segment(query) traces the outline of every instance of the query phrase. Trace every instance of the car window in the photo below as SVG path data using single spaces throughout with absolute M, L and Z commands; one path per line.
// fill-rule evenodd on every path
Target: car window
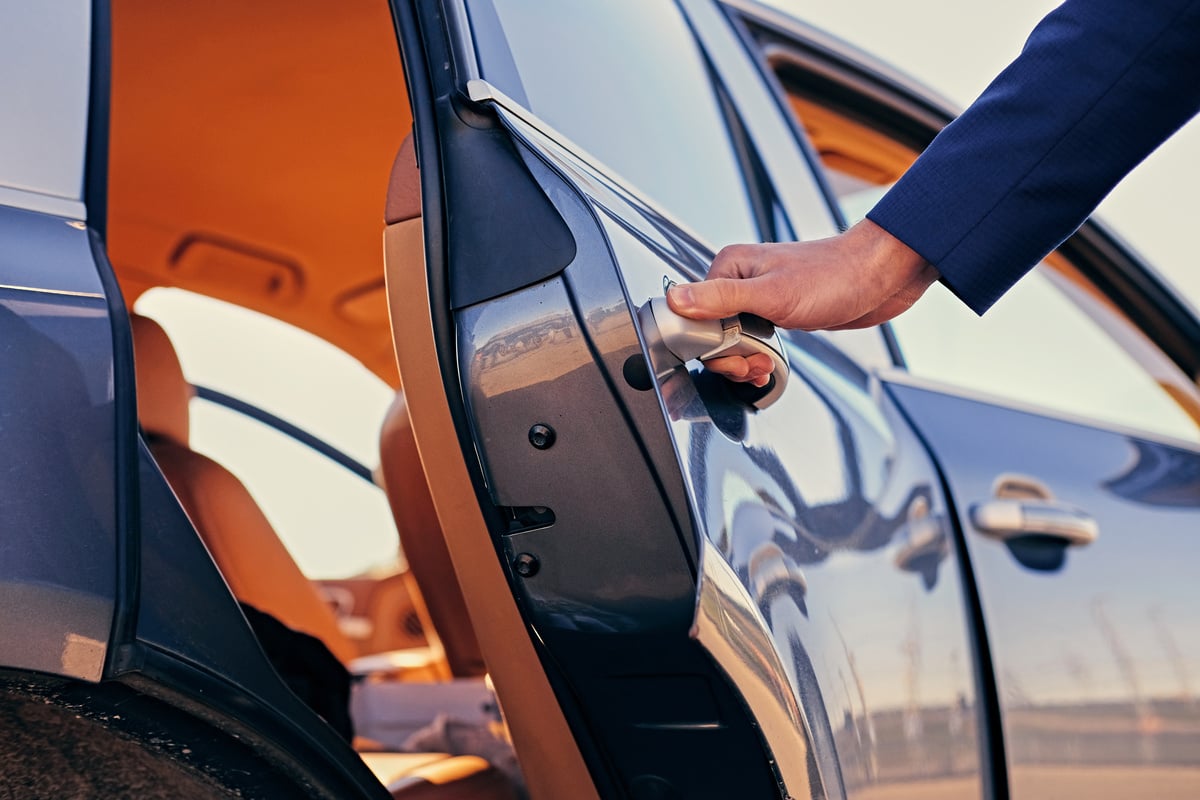
M 935 284 L 917 305 L 890 323 L 904 361 L 912 374 L 1070 414 L 1190 441 L 1200 441 L 1200 396 L 1195 385 L 1127 317 L 1060 254 L 1050 256 L 980 319 L 940 284 Z M 861 219 L 916 157 L 915 151 L 862 122 L 837 113 L 811 98 L 792 96 L 791 105 L 809 135 L 843 215 L 850 224 Z
M 1073 280 L 1069 266 L 1060 270 L 1045 262 L 1013 288 L 981 319 L 938 283 L 920 302 L 892 323 L 904 360 L 913 374 L 1105 422 L 1200 443 L 1200 395 L 1179 369 L 1114 307 L 1084 282 Z
M 493 4 L 522 83 L 518 93 L 504 64 L 488 64 L 493 48 L 481 48 L 481 74 L 515 97 L 525 96 L 529 109 L 653 199 L 714 246 L 760 240 L 748 192 L 707 66 L 676 4 L 641 0 L 578 0 L 551 4 L 534 0 L 472 0 L 473 13 Z
M 256 406 L 301 428 L 372 469 L 378 463 L 378 437 L 383 418 L 395 392 L 345 352 L 315 336 L 283 322 L 234 305 L 178 289 L 156 288 L 139 297 L 134 310 L 159 322 L 173 341 L 188 381 Z M 259 420 L 202 398 L 191 400 L 191 447 L 224 465 L 245 484 L 306 576 L 312 579 L 342 578 L 377 570 L 395 570 L 403 567 L 396 531 L 384 493 L 343 466 Z

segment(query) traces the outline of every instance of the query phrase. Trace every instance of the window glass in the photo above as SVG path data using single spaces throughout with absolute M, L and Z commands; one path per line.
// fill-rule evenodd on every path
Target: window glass
M 243 400 L 300 427 L 373 469 L 378 462 L 378 431 L 395 392 L 344 351 L 311 334 L 258 312 L 178 289 L 155 288 L 138 299 L 135 310 L 160 322 L 173 342 L 188 380 Z M 250 417 L 200 399 L 192 399 L 190 446 L 226 467 L 245 484 L 304 573 L 312 579 L 338 578 L 401 565 L 397 535 L 386 498 L 379 489 L 312 449 Z
M 940 284 L 935 284 L 913 308 L 890 323 L 907 367 L 913 374 L 1058 411 L 1191 441 L 1200 441 L 1200 391 L 1138 328 L 1061 256 L 1055 254 L 1014 287 L 981 319 Z M 789 102 L 808 133 L 844 217 L 851 224 L 861 219 L 914 159 L 917 153 L 859 119 L 851 119 L 819 103 L 815 98 L 792 95 Z
M 1152 343 L 1104 302 L 1071 282 L 1062 274 L 1043 264 L 1019 283 L 981 319 L 938 283 L 908 312 L 893 321 L 892 326 L 909 370 L 915 374 L 1069 413 L 1191 441 L 1200 441 L 1200 428 L 1192 415 L 1200 411 L 1196 390 Z
M 747 191 L 707 68 L 675 3 L 640 0 L 571 0 L 549 3 L 539 0 L 492 0 L 510 47 L 531 111 L 664 207 L 714 246 L 760 240 Z M 485 61 L 481 73 L 505 91 L 503 71 L 499 66 L 491 71 Z

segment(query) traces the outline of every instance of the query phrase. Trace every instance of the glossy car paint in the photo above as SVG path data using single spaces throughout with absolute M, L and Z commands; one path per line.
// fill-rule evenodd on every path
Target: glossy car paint
M 920 777 L 945 780 L 953 797 L 980 795 L 976 700 L 960 575 L 935 471 L 919 443 L 860 367 L 815 336 L 797 336 L 790 356 L 802 380 L 775 406 L 756 415 L 713 376 L 655 363 L 652 372 L 670 375 L 658 388 L 661 405 L 640 399 L 628 376 L 635 330 L 631 308 L 662 292 L 662 278 L 691 279 L 710 256 L 664 218 L 562 147 L 511 100 L 480 87 L 472 94 L 493 99 L 513 133 L 586 193 L 607 242 L 574 223 L 580 255 L 560 282 L 539 285 L 458 315 L 460 365 L 493 503 L 508 508 L 549 507 L 537 530 L 511 534 L 503 541 L 508 558 L 533 557 L 537 573 L 514 581 L 535 634 L 565 671 L 575 693 L 589 695 L 583 672 L 651 671 L 653 662 L 622 662 L 618 646 L 566 648 L 560 631 L 615 634 L 651 631 L 667 641 L 673 631 L 667 598 L 696 590 L 701 613 L 692 630 L 755 712 L 783 790 L 793 796 L 853 796 L 864 787 Z M 659 438 L 666 411 L 675 458 L 644 475 L 645 459 L 622 441 L 632 427 L 647 442 Z M 655 518 L 667 497 L 660 486 L 676 483 L 682 471 L 691 513 Z M 548 458 L 527 445 L 527 432 L 536 417 L 561 428 Z M 611 269 L 603 255 L 610 249 L 620 267 L 625 293 L 597 289 Z M 668 566 L 698 547 L 703 576 L 697 589 L 681 566 Z M 877 673 L 863 678 L 854 651 L 870 648 Z M 675 533 L 671 517 L 692 519 L 694 544 Z M 725 619 L 724 635 L 706 642 L 705 620 Z M 921 668 L 929 662 L 937 678 L 923 699 Z M 879 652 L 877 624 L 889 632 L 895 650 Z M 588 382 L 589 349 L 605 368 Z M 620 470 L 580 470 L 581 463 L 622 464 Z M 624 411 L 611 407 L 611 392 L 623 392 Z
M 1160 441 L 1029 410 L 1002 407 L 981 397 L 960 396 L 911 380 L 888 387 L 925 437 L 945 472 L 975 571 L 998 684 L 1013 799 L 1043 797 L 1059 792 L 1071 795 L 1182 797 L 1200 794 L 1200 706 L 1197 702 L 1195 665 L 1200 659 L 1200 587 L 1193 578 L 1200 547 L 1200 450 L 1190 444 Z M 1056 505 L 1081 512 L 1098 523 L 1099 535 L 1091 545 L 1064 547 L 1044 537 L 1028 536 L 1006 543 L 985 535 L 972 521 L 971 508 L 994 497 L 1000 481 L 1015 476 L 1047 490 Z
M 107 305 L 85 228 L 78 221 L 0 206 L 0 376 L 0 446 L 6 465 L 0 473 L 0 592 L 4 608 L 22 611 L 4 614 L 0 624 L 0 664 L 96 681 L 104 666 L 113 618 L 116 583 L 116 412 L 113 381 L 113 350 Z

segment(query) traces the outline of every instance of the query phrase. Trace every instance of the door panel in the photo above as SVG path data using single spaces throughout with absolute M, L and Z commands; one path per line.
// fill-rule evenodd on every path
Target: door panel
M 0 603 L 0 665 L 98 681 L 108 656 L 117 588 L 117 406 L 113 385 L 114 349 L 109 307 L 86 231 L 80 222 L 0 206 L 0 447 L 5 467 L 0 473 Z
M 494 109 L 575 238 L 577 254 L 560 276 L 462 310 L 456 316 L 458 365 L 490 501 L 506 526 L 495 531 L 526 621 L 554 670 L 561 703 L 577 706 L 593 745 L 615 766 L 613 779 L 626 788 L 654 778 L 690 796 L 773 796 L 775 780 L 793 796 L 872 797 L 901 782 L 954 797 L 980 796 L 979 716 L 961 573 L 936 475 L 920 444 L 861 369 L 820 338 L 800 334 L 788 347 L 796 378 L 778 404 L 754 414 L 723 381 L 694 368 L 653 364 L 658 383 L 644 381 L 646 351 L 635 323 L 634 308 L 662 291 L 663 279 L 695 280 L 712 255 L 629 190 L 581 157 L 491 87 L 479 83 L 471 91 Z M 698 785 L 692 764 L 709 757 L 743 765 L 727 787 L 709 775 Z M 763 784 L 751 750 L 771 753 L 776 778 Z M 550 446 L 530 435 L 538 425 L 555 431 Z M 748 705 L 761 734 L 745 725 Z
M 1181 443 L 1172 444 L 933 391 L 915 383 L 888 387 L 928 442 L 947 479 L 976 577 L 998 685 L 1013 799 L 1054 796 L 1115 796 L 1193 797 L 1200 793 L 1200 713 L 1195 694 L 1200 655 L 1200 591 L 1194 578 L 1200 543 L 1200 451 Z M 980 511 L 1000 493 L 1028 510 L 1047 507 L 1095 521 L 1099 532 L 1094 541 L 1063 547 L 1061 533 L 1037 524 L 1036 513 L 1027 513 L 1023 522 L 989 524 Z M 979 525 L 994 529 L 989 537 Z

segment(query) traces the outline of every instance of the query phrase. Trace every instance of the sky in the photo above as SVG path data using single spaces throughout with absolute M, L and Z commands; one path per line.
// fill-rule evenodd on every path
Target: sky
M 894 0 L 772 0 L 778 7 L 867 51 L 916 78 L 965 108 L 1018 53 L 1026 37 L 1040 19 L 1059 3 L 1048 0 L 908 0 L 899 3 Z M 1193 120 L 1124 180 L 1098 209 L 1098 216 L 1129 243 L 1190 300 L 1192 306 L 1200 309 L 1200 265 L 1190 240 L 1200 208 L 1195 189 L 1200 177 L 1200 121 Z

